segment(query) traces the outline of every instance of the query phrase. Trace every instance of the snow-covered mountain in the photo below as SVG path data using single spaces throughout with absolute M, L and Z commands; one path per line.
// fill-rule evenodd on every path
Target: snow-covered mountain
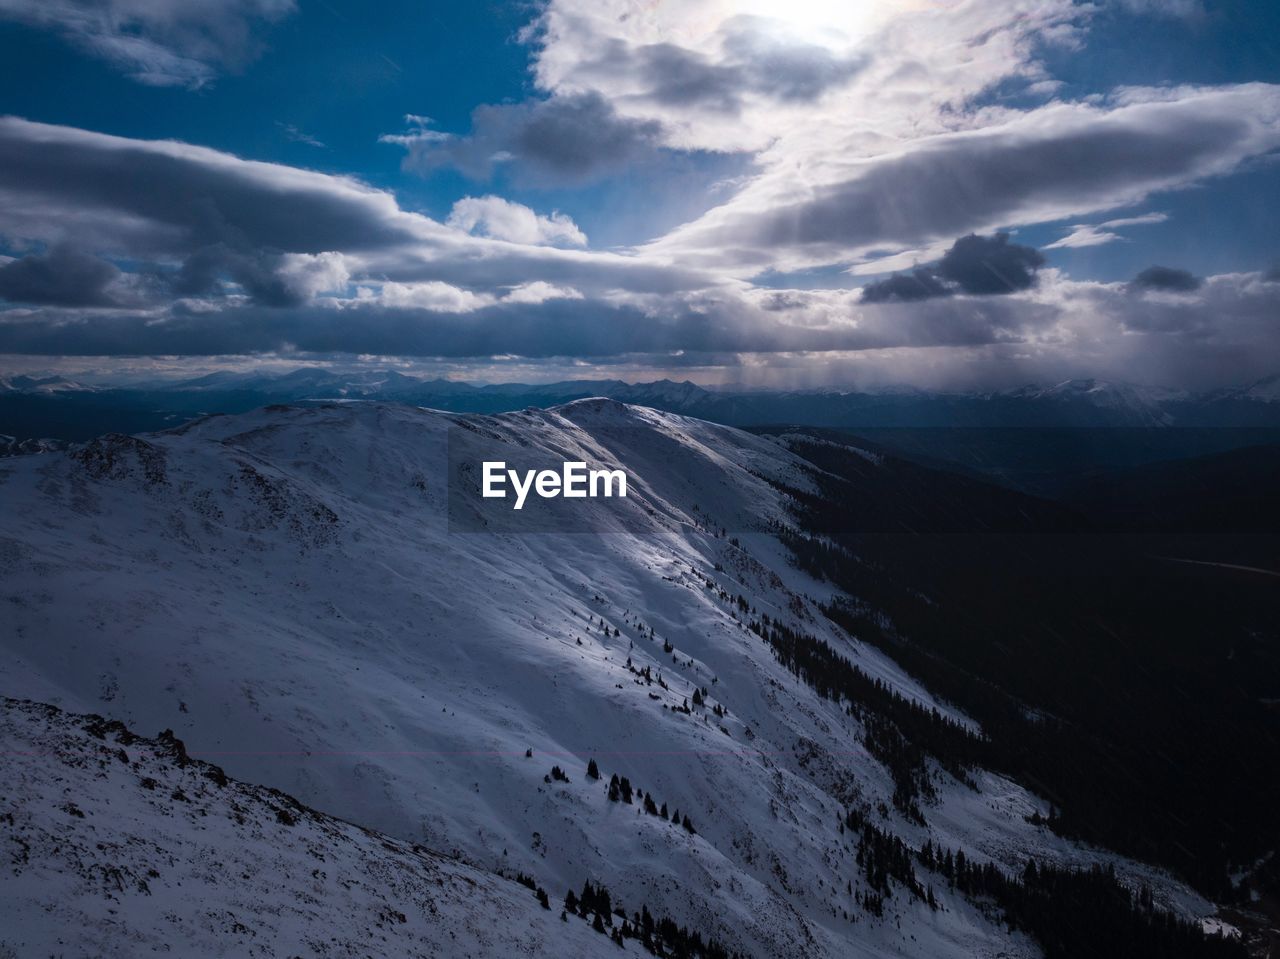
M 30 439 L 20 440 L 16 437 L 0 434 L 0 456 L 8 456 L 34 454 L 55 451 L 65 448 L 66 444 L 60 441 L 51 439 Z
M 971 731 L 975 725 L 817 611 L 833 589 L 797 570 L 775 533 L 792 522 L 785 488 L 812 490 L 812 466 L 777 439 L 599 398 L 557 408 L 481 417 L 358 402 L 210 417 L 163 435 L 103 437 L 74 451 L 0 462 L 0 588 L 5 600 L 0 693 L 104 716 L 147 734 L 171 728 L 192 756 L 390 838 L 379 853 L 371 833 L 309 815 L 300 829 L 261 821 L 277 797 L 237 784 L 233 803 L 188 770 L 128 748 L 118 763 L 92 743 L 83 766 L 69 762 L 90 722 L 9 704 L 5 735 L 17 743 L 8 826 L 25 816 L 7 851 L 58 849 L 3 880 L 22 894 L 0 896 L 0 925 L 14 949 L 48 952 L 67 942 L 66 922 L 87 923 L 104 954 L 129 954 L 180 917 L 186 954 L 226 953 L 228 929 L 267 956 L 305 923 L 330 923 L 365 954 L 433 954 L 445 932 L 374 917 L 431 901 L 471 956 L 529 952 L 554 934 L 565 890 L 600 885 L 630 913 L 645 909 L 749 956 L 1037 956 L 1036 942 L 923 866 L 874 876 L 867 844 L 918 852 L 928 843 L 1017 876 L 1029 857 L 1056 865 L 1113 864 L 1125 885 L 1151 887 L 1158 903 L 1187 918 L 1209 917 L 1214 907 L 1161 872 L 1058 837 L 1039 822 L 1050 806 L 1009 779 L 973 769 L 964 783 L 930 760 L 936 795 L 916 817 L 898 808 L 892 772 L 865 747 L 864 719 L 799 680 L 747 624 L 761 618 L 824 643 L 890 690 Z M 535 501 L 517 518 L 478 496 L 482 460 L 568 460 L 627 471 L 628 498 Z M 551 915 L 530 898 L 517 910 L 496 871 L 529 876 L 553 896 Z M 505 910 L 513 928 L 484 937 L 456 887 L 475 882 L 474 909 Z M 306 911 L 248 908 L 256 886 L 309 897 Z M 596 944 L 572 916 L 559 955 L 587 954 Z M 96 842 L 128 846 L 110 871 Z M 191 882 L 217 905 L 192 913 Z M 447 887 L 434 899 L 419 887 L 425 874 Z M 303 864 L 329 878 L 300 880 Z M 162 784 L 140 793 L 140 775 Z M 49 750 L 62 766 L 31 758 Z
M 993 398 L 1034 402 L 1060 408 L 1066 415 L 1080 418 L 1083 424 L 1091 413 L 1100 413 L 1116 422 L 1104 424 L 1144 427 L 1171 426 L 1175 420 L 1163 407 L 1167 402 L 1187 399 L 1187 394 L 1165 389 L 1110 382 L 1088 378 L 1070 380 L 1047 387 L 1026 387 L 995 394 Z
M 615 955 L 616 947 L 582 922 L 560 922 L 560 904 L 544 909 L 532 891 L 517 882 L 307 808 L 282 793 L 232 780 L 218 766 L 191 759 L 173 736 L 145 739 L 102 717 L 66 714 L 49 705 L 0 699 L 0 727 L 9 759 L 0 793 L 8 859 L 0 880 L 4 903 L 0 955 L 130 956 L 152 951 L 186 956 L 381 955 L 409 957 L 452 955 L 552 955 L 580 958 Z
M 1210 396 L 1215 400 L 1230 400 L 1249 401 L 1265 403 L 1280 403 L 1280 373 L 1259 380 L 1245 386 L 1217 391 Z
M 377 369 L 346 371 L 304 366 L 291 371 L 217 372 L 191 379 L 148 381 L 139 377 L 107 382 L 86 373 L 90 386 L 56 377 L 0 379 L 0 430 L 23 440 L 44 437 L 80 442 L 107 430 L 126 432 L 167 428 L 208 412 L 241 413 L 267 404 L 355 400 L 397 402 L 456 412 L 501 413 L 532 407 L 547 408 L 594 395 L 736 426 L 793 425 L 841 428 L 1090 428 L 1245 427 L 1280 428 L 1275 376 L 1244 387 L 1201 393 L 1087 379 L 989 392 L 938 392 L 905 387 L 862 391 L 827 389 L 786 391 L 733 388 L 708 389 L 686 381 L 625 382 L 621 380 L 575 380 L 541 384 L 508 383 L 480 385 Z
M 49 394 L 81 392 L 91 392 L 96 388 L 59 376 L 33 377 L 22 374 L 8 377 L 0 377 L 0 393 L 11 393 Z

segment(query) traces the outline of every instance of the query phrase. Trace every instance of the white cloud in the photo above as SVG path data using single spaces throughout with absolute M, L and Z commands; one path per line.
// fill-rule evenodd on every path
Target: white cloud
M 344 256 L 337 252 L 325 252 L 318 254 L 286 254 L 277 270 L 277 274 L 302 300 L 308 300 L 323 293 L 340 293 L 346 291 L 350 277 L 350 272 Z
M 479 294 L 439 281 L 405 283 L 391 282 L 383 283 L 377 291 L 367 287 L 359 287 L 356 301 L 348 301 L 347 306 L 367 306 L 374 305 L 402 309 L 407 308 L 446 313 L 468 313 L 495 303 L 495 298 L 489 295 Z
M 772 365 L 870 363 L 926 379 L 925 368 L 965 362 L 986 377 L 998 366 L 1060 376 L 1130 364 L 1135 377 L 1159 381 L 1166 370 L 1204 379 L 1280 362 L 1275 322 L 1280 286 L 1249 276 L 1212 277 L 1176 296 L 1137 293 L 1123 284 L 1082 283 L 1042 268 L 1038 286 L 999 297 L 958 294 L 917 303 L 863 303 L 859 289 L 757 289 L 749 277 L 831 265 L 861 276 L 935 260 L 962 235 L 1037 223 L 1074 223 L 1055 249 L 1113 242 L 1165 215 L 1115 216 L 1156 192 L 1188 188 L 1280 147 L 1280 86 L 1114 90 L 1071 103 L 1039 58 L 1043 48 L 1075 49 L 1105 7 L 1068 0 L 878 0 L 845 4 L 798 0 L 701 0 L 639 5 L 629 0 L 546 0 L 530 33 L 537 98 L 476 108 L 469 131 L 442 132 L 425 116 L 408 115 L 405 132 L 382 138 L 406 150 L 406 167 L 426 173 L 447 164 L 478 180 L 529 170 L 560 185 L 613 175 L 679 150 L 745 154 L 711 210 L 643 246 L 620 252 L 593 251 L 575 222 L 492 195 L 464 196 L 443 223 L 402 208 L 393 194 L 347 177 L 258 162 L 187 144 L 143 141 L 0 117 L 0 232 L 37 254 L 9 283 L 13 303 L 0 324 L 0 349 L 247 353 L 283 349 L 464 358 L 500 352 L 530 358 L 710 357 Z M 225 38 L 293 9 L 289 0 L 210 0 L 206 3 L 0 0 L 0 13 L 59 30 L 147 81 L 199 85 L 235 61 Z M 147 309 L 127 306 L 94 258 L 121 266 Z M 38 279 L 61 289 L 73 266 L 87 279 L 78 298 L 48 295 Z M 74 240 L 74 256 L 45 252 Z
M 515 287 L 501 300 L 505 303 L 512 304 L 538 304 L 551 300 L 583 300 L 583 293 L 571 287 L 557 286 L 540 281 L 530 283 Z
M 642 249 L 646 254 L 743 276 L 837 264 L 865 273 L 864 259 L 908 258 L 914 249 L 934 250 L 960 235 L 1093 213 L 1141 201 L 1153 191 L 1179 189 L 1225 172 L 1280 145 L 1280 87 L 1257 84 L 1218 88 L 1129 89 L 1075 103 L 1055 101 L 1063 87 L 1039 59 L 1044 49 L 1076 50 L 1104 7 L 1065 0 L 1019 0 L 941 4 L 912 0 L 819 5 L 768 0 L 695 0 L 637 8 L 627 0 L 550 0 L 526 37 L 534 46 L 533 77 L 550 102 L 595 96 L 623 120 L 657 124 L 657 141 L 667 149 L 752 153 L 756 171 L 723 203 Z M 1147 12 L 1189 13 L 1195 3 L 1136 1 Z M 1029 97 L 1033 106 L 1014 109 L 996 91 Z
M 1280 147 L 1280 85 L 1250 84 L 1232 87 L 1121 91 L 1107 104 L 1055 103 L 1017 114 L 1000 113 L 979 127 L 915 138 L 880 153 L 849 158 L 822 177 L 798 181 L 783 168 L 763 174 L 724 204 L 649 245 L 645 252 L 749 276 L 765 269 L 790 270 L 856 261 L 883 248 L 913 249 L 972 232 L 990 232 L 1003 226 L 1048 222 L 1086 213 L 1134 205 L 1156 191 L 1176 189 L 1235 170 L 1242 162 Z
M 1035 57 L 1038 47 L 1075 43 L 1093 8 L 1066 0 L 1021 0 L 940 4 L 926 0 L 869 0 L 840 4 L 783 3 L 776 0 L 688 0 L 679 3 L 647 5 L 641 12 L 628 0 L 550 0 L 527 37 L 535 44 L 534 77 L 539 89 L 556 96 L 599 94 L 628 119 L 661 123 L 664 143 L 672 148 L 756 152 L 765 165 L 780 164 L 805 181 L 813 170 L 882 149 L 896 139 L 936 132 L 967 122 L 963 110 L 975 96 L 1001 82 L 1051 83 Z
M 1168 220 L 1167 214 L 1159 213 L 1152 213 L 1139 216 L 1114 219 L 1096 225 L 1080 224 L 1072 226 L 1072 232 L 1058 240 L 1046 245 L 1044 249 L 1080 248 L 1102 245 L 1126 239 L 1113 230 L 1127 227 L 1162 223 Z
M 661 292 L 718 285 L 724 280 L 712 274 L 631 255 L 522 244 L 471 234 L 401 208 L 392 194 L 351 179 L 281 165 L 243 160 L 226 153 L 177 142 L 135 140 L 11 118 L 0 118 L 0 234 L 40 245 L 67 243 L 107 256 L 148 264 L 157 276 L 170 278 L 180 296 L 215 295 L 224 279 L 234 280 L 261 304 L 286 305 L 339 285 L 341 269 L 350 282 L 444 282 L 462 288 L 493 293 L 536 281 L 592 293 L 619 290 Z M 539 217 L 519 205 L 481 199 L 487 229 L 516 236 L 522 228 L 542 238 L 576 239 L 582 232 L 566 217 Z
M 562 244 L 576 246 L 586 246 L 587 238 L 570 217 L 557 211 L 552 212 L 549 216 L 540 215 L 528 207 L 493 195 L 477 197 L 467 196 L 455 202 L 446 221 L 447 225 L 465 232 L 526 245 L 547 245 Z

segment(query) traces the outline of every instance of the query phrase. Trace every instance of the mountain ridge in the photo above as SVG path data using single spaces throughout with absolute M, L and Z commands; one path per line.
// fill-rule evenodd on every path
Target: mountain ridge
M 1036 821 L 1050 806 L 1009 780 L 977 769 L 966 784 L 930 762 L 937 794 L 924 827 L 895 808 L 893 773 L 871 750 L 862 719 L 801 683 L 744 621 L 766 611 L 772 622 L 819 637 L 891 693 L 968 729 L 972 721 L 922 687 L 884 654 L 839 630 L 817 608 L 832 589 L 797 569 L 770 529 L 791 521 L 784 487 L 811 488 L 812 467 L 774 439 L 608 400 L 484 417 L 349 402 L 213 417 L 148 437 L 104 437 L 74 452 L 10 459 L 0 469 L 0 489 L 13 508 L 0 516 L 0 578 L 16 615 L 6 640 L 11 688 L 72 710 L 110 715 L 136 727 L 174 729 L 193 755 L 217 759 L 230 775 L 283 790 L 320 809 L 490 868 L 531 874 L 550 890 L 592 881 L 752 955 L 842 956 L 852 941 L 868 955 L 1036 954 L 1034 946 L 934 879 L 939 910 L 890 883 L 887 915 L 870 912 L 872 890 L 858 869 L 860 839 L 841 824 L 852 809 L 918 849 L 928 839 L 1016 874 L 1028 856 L 1069 866 L 1110 865 L 1182 917 L 1211 917 L 1213 906 L 1160 871 L 1054 835 Z M 451 533 L 446 510 L 454 464 L 527 452 L 626 464 L 638 494 L 625 502 L 585 501 L 600 536 L 515 531 Z M 647 813 L 640 793 L 690 820 L 685 829 Z M 633 803 L 610 799 L 615 774 L 637 791 Z M 645 526 L 642 534 L 615 523 L 619 507 Z

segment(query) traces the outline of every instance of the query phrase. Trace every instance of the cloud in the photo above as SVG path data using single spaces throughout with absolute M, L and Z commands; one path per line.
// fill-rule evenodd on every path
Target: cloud
M 1045 65 L 1044 50 L 1073 50 L 1105 7 L 1066 0 L 1006 3 L 917 1 L 779 6 L 775 0 L 704 0 L 637 6 L 629 0 L 545 0 L 529 32 L 533 89 L 525 101 L 476 107 L 468 127 L 446 132 L 420 114 L 383 140 L 402 149 L 410 172 L 457 169 L 470 178 L 539 187 L 592 183 L 623 172 L 636 175 L 622 193 L 690 190 L 667 169 L 734 164 L 734 172 L 681 227 L 633 249 L 592 250 L 570 217 L 537 211 L 481 189 L 457 202 L 445 223 L 402 208 L 392 193 L 350 178 L 255 161 L 183 143 L 144 141 L 0 118 L 0 230 L 12 250 L 86 250 L 115 277 L 104 283 L 49 280 L 64 292 L 0 311 L 0 350 L 88 354 L 365 354 L 434 357 L 461 364 L 502 353 L 529 362 L 718 364 L 739 369 L 868 368 L 943 380 L 965 365 L 982 376 L 1102 374 L 1124 359 L 1133 369 L 1120 378 L 1160 380 L 1177 371 L 1201 379 L 1277 361 L 1277 286 L 1258 273 L 1210 277 L 1193 289 L 1073 281 L 1009 235 L 1031 223 L 1075 223 L 1054 249 L 1111 242 L 1162 214 L 1109 219 L 1154 193 L 1202 183 L 1280 148 L 1280 85 L 1123 89 L 1069 103 Z M 153 80 L 197 85 L 237 62 L 216 43 L 198 55 L 159 27 L 120 29 L 197 64 L 188 71 L 152 69 Z M 177 19 L 237 11 L 241 24 L 269 20 L 264 2 L 113 0 L 93 10 L 151 5 Z M 751 278 L 781 285 L 796 270 L 795 286 L 851 284 L 837 289 L 762 289 Z M 902 271 L 858 290 L 846 274 L 878 275 Z M 307 136 L 281 123 L 283 136 Z
M 883 280 L 868 284 L 862 288 L 861 301 L 869 303 L 900 302 L 908 302 L 950 295 L 952 291 L 937 276 L 931 269 L 918 268 L 907 273 L 893 275 Z
M 55 32 L 80 49 L 113 65 L 137 82 L 154 86 L 180 86 L 197 89 L 211 82 L 221 70 L 237 68 L 260 53 L 261 47 L 253 33 L 261 24 L 275 22 L 295 11 L 295 0 L 72 0 L 0 0 L 0 18 Z
M 536 281 L 513 288 L 503 299 L 504 303 L 511 304 L 538 304 L 557 299 L 579 300 L 584 298 L 581 292 L 571 287 L 558 286 L 540 281 Z
M 65 245 L 57 245 L 42 253 L 35 253 L 0 265 L 0 299 L 22 303 L 82 307 L 103 307 L 117 305 L 109 290 L 120 272 L 113 264 Z
M 866 64 L 865 54 L 842 54 L 823 45 L 797 38 L 775 29 L 777 23 L 758 17 L 741 15 L 726 20 L 719 26 L 713 50 L 692 49 L 670 41 L 634 44 L 618 36 L 607 38 L 590 56 L 576 66 L 574 82 L 613 92 L 625 90 L 628 101 L 649 103 L 655 106 L 739 113 L 754 99 L 790 106 L 814 102 L 828 92 L 849 82 Z
M 1234 170 L 1242 161 L 1280 147 L 1280 86 L 1252 84 L 1229 88 L 1125 91 L 1103 106 L 1086 103 L 1054 103 L 983 127 L 915 139 L 881 155 L 849 158 L 834 181 L 795 188 L 793 176 L 761 176 L 728 202 L 651 244 L 651 251 L 748 275 L 765 268 L 797 269 L 851 261 L 876 248 L 918 247 L 948 235 L 989 230 L 1004 224 L 1048 222 L 1073 215 L 1134 204 L 1155 191 L 1173 189 Z
M 344 271 L 350 282 L 446 282 L 478 292 L 494 292 L 537 281 L 587 292 L 619 290 L 650 294 L 717 286 L 725 280 L 709 273 L 638 256 L 530 245 L 466 232 L 401 208 L 393 195 L 350 178 L 237 158 L 226 153 L 176 142 L 135 140 L 10 118 L 0 118 L 0 233 L 14 240 L 53 246 L 70 241 L 110 259 L 136 262 L 138 271 L 165 281 L 175 297 L 244 295 L 263 306 L 290 307 L 339 285 L 336 271 Z M 518 226 L 523 207 L 485 201 L 488 232 Z M 566 217 L 533 219 L 545 239 L 575 240 L 580 233 Z
M 478 294 L 438 280 L 418 283 L 384 283 L 376 293 L 370 288 L 361 288 L 356 305 L 362 308 L 375 304 L 397 310 L 411 309 L 454 314 L 465 314 L 493 304 L 497 298 L 488 295 Z
M 761 290 L 744 287 L 656 296 L 605 297 L 529 288 L 480 293 L 445 283 L 387 284 L 350 297 L 318 300 L 295 307 L 272 308 L 237 301 L 215 310 L 109 310 L 87 317 L 81 310 L 47 307 L 10 313 L 0 324 L 0 352 L 75 355 L 373 355 L 438 358 L 461 364 L 483 363 L 496 352 L 524 358 L 526 365 L 548 362 L 643 363 L 650 369 L 680 365 L 719 366 L 723 375 L 772 377 L 775 385 L 827 376 L 846 382 L 853 371 L 885 381 L 974 386 L 1091 375 L 1141 382 L 1215 386 L 1272 373 L 1280 364 L 1280 286 L 1257 273 L 1210 276 L 1197 290 L 1178 296 L 1133 296 L 1126 285 L 1067 280 L 1054 270 L 1042 270 L 1039 284 L 1013 295 L 989 297 L 940 297 L 914 302 L 861 303 L 858 290 Z
M 110 312 L 87 319 L 76 312 L 53 309 L 8 318 L 0 327 L 0 351 L 13 353 L 197 355 L 278 352 L 374 354 L 466 359 L 502 353 L 537 359 L 568 355 L 600 361 L 646 354 L 655 358 L 677 353 L 724 357 L 808 354 L 816 364 L 850 354 L 905 357 L 908 350 L 942 363 L 948 349 L 957 357 L 981 350 L 988 357 L 1033 357 L 1039 375 L 1122 372 L 1121 378 L 1159 382 L 1182 376 L 1233 379 L 1280 364 L 1280 332 L 1274 325 L 1280 290 L 1253 273 L 1212 277 L 1194 294 L 1173 298 L 1133 297 L 1122 285 L 1074 282 L 1055 276 L 1018 295 L 974 299 L 946 297 L 911 303 L 861 304 L 856 291 L 736 291 L 683 295 L 658 301 L 551 298 L 532 304 L 523 297 L 473 293 L 445 283 L 391 285 L 348 299 L 273 309 L 251 304 L 214 312 Z
M 605 98 L 624 117 L 658 123 L 662 145 L 671 149 L 763 153 L 765 162 L 808 173 L 808 164 L 831 148 L 856 142 L 861 150 L 892 136 L 936 131 L 935 111 L 956 106 L 1014 76 L 1044 82 L 1043 70 L 1034 65 L 1034 51 L 1063 42 L 1070 27 L 1090 12 L 1069 0 L 1020 5 L 1017 16 L 1009 16 L 1007 5 L 992 3 L 940 4 L 920 0 L 874 3 L 780 5 L 773 0 L 746 0 L 733 4 L 708 0 L 646 5 L 642 13 L 626 0 L 549 0 L 523 38 L 534 47 L 533 76 L 538 89 L 553 97 L 592 94 Z
M 943 257 L 937 267 L 938 275 L 954 283 L 963 292 L 973 294 L 1004 294 L 1026 289 L 1034 283 L 1035 271 L 1044 264 L 1044 257 L 1033 248 L 1009 242 L 1009 234 L 999 233 L 990 237 L 971 235 L 959 239 Z
M 228 292 L 224 281 L 234 283 L 253 303 L 275 307 L 297 306 L 324 292 L 344 289 L 349 276 L 342 255 L 334 252 L 285 254 L 256 250 L 246 251 L 233 249 L 224 244 L 213 244 L 200 248 L 189 255 L 175 273 L 165 275 L 173 292 L 180 296 L 220 296 Z
M 1187 270 L 1154 265 L 1141 271 L 1130 283 L 1131 288 L 1139 291 L 1148 290 L 1184 293 L 1196 291 L 1203 282 Z
M 355 300 L 339 301 L 333 304 L 337 308 L 364 314 L 371 308 L 395 310 L 412 309 L 445 314 L 461 315 L 496 306 L 537 306 L 553 300 L 580 300 L 584 298 L 581 292 L 570 287 L 557 286 L 540 281 L 519 285 L 502 295 L 491 293 L 476 293 L 439 280 L 416 283 L 384 283 L 377 286 L 363 286 L 358 289 Z
M 379 141 L 403 146 L 407 152 L 402 166 L 407 170 L 425 174 L 451 166 L 474 180 L 488 180 L 497 165 L 513 163 L 533 181 L 542 184 L 585 182 L 623 169 L 637 160 L 652 155 L 660 136 L 659 122 L 622 117 L 601 94 L 586 93 L 513 104 L 483 105 L 473 110 L 471 132 L 462 135 L 431 130 L 422 117 L 406 116 L 411 128 L 405 133 L 381 136 Z
M 346 290 L 350 280 L 350 271 L 345 255 L 331 251 L 317 254 L 305 253 L 285 254 L 276 267 L 276 274 L 285 285 L 296 293 L 301 301 L 305 302 L 325 293 L 340 293 Z
M 537 358 L 565 355 L 596 359 L 641 353 L 859 350 L 908 345 L 955 345 L 988 342 L 1028 318 L 1025 312 L 1001 309 L 970 311 L 960 317 L 945 309 L 907 313 L 891 306 L 853 323 L 846 309 L 854 304 L 811 304 L 810 309 L 777 316 L 740 297 L 703 300 L 673 299 L 657 304 L 568 296 L 540 297 L 543 292 L 517 289 L 509 299 L 436 281 L 410 284 L 388 283 L 340 303 L 320 302 L 294 308 L 243 305 L 214 312 L 172 311 L 161 320 L 145 313 L 96 317 L 91 324 L 75 313 L 16 317 L 0 325 L 0 352 L 50 352 L 85 355 L 135 354 L 196 355 L 281 351 L 369 353 L 464 358 L 502 353 Z
M 7 117 L 0 119 L 0 229 L 11 235 L 57 240 L 75 237 L 88 245 L 140 254 L 179 255 L 219 243 L 231 249 L 268 248 L 283 252 L 384 249 L 414 238 L 416 223 L 399 209 L 392 196 L 350 178 L 326 175 L 275 164 L 247 161 L 210 149 L 169 141 L 140 141 Z
M 322 149 L 326 148 L 326 144 L 292 124 L 277 121 L 277 126 L 281 131 L 284 137 L 291 142 L 296 142 Z
M 1123 236 L 1113 231 L 1117 229 L 1133 226 L 1158 224 L 1165 222 L 1170 218 L 1165 213 L 1151 213 L 1132 217 L 1113 219 L 1096 225 L 1078 224 L 1072 227 L 1072 232 L 1066 236 L 1045 246 L 1044 249 L 1084 248 L 1125 240 Z
M 466 232 L 528 245 L 559 244 L 585 247 L 587 238 L 570 217 L 557 211 L 547 216 L 540 215 L 528 207 L 493 195 L 480 197 L 467 196 L 455 202 L 446 221 L 447 225 Z
M 980 295 L 1005 294 L 1027 289 L 1034 284 L 1036 271 L 1045 264 L 1044 257 L 1034 248 L 1009 242 L 1009 234 L 999 233 L 988 237 L 971 235 L 958 239 L 934 265 L 917 268 L 909 273 L 896 275 L 861 288 L 862 302 L 874 303 L 921 300 L 961 293 Z

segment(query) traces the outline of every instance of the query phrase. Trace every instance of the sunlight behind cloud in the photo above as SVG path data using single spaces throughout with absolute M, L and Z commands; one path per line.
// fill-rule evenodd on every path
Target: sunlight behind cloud
M 893 16 L 912 12 L 933 5 L 925 0 L 814 0 L 723 0 L 718 4 L 727 18 L 741 14 L 769 19 L 788 26 L 811 42 L 830 44 L 856 42 Z

